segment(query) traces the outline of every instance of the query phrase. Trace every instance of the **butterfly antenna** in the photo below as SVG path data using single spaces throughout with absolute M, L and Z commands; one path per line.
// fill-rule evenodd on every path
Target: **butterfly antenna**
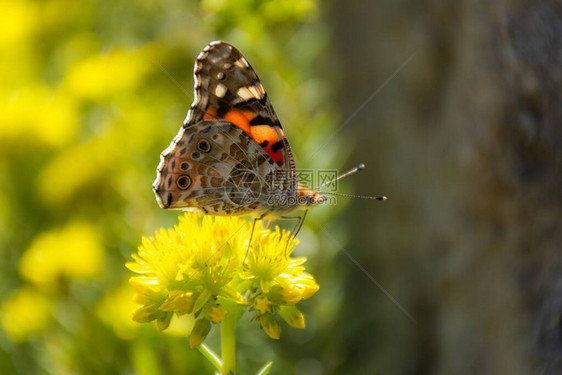
M 346 197 L 359 198 L 364 199 L 377 200 L 382 201 L 387 200 L 387 196 L 376 196 L 378 197 L 372 196 L 367 196 L 355 195 L 338 193 L 328 192 L 318 192 L 319 194 L 326 195 L 332 195 Z
M 359 165 L 343 174 L 329 181 L 325 182 L 318 186 L 315 190 L 317 190 L 323 187 L 339 180 L 350 175 L 359 171 L 365 168 L 365 164 L 359 164 Z
M 387 196 L 380 196 L 376 197 L 370 196 L 365 196 L 346 194 L 330 192 L 321 192 L 317 190 L 330 184 L 350 175 L 359 171 L 365 168 L 365 164 L 360 164 L 343 174 L 335 178 L 320 185 L 315 189 L 319 194 L 330 195 L 365 199 L 376 200 L 387 200 Z

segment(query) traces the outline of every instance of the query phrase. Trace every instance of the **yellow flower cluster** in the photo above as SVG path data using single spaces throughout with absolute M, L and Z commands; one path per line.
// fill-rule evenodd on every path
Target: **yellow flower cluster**
M 102 272 L 104 260 L 104 253 L 99 232 L 91 225 L 78 221 L 74 221 L 59 229 L 53 229 L 36 236 L 22 256 L 19 262 L 19 274 L 27 283 L 0 304 L 0 326 L 13 342 L 24 342 L 34 335 L 38 335 L 48 328 L 53 312 L 56 308 L 55 297 L 68 282 L 95 278 Z
M 0 322 L 4 330 L 10 339 L 15 342 L 24 342 L 32 335 L 41 332 L 48 326 L 53 303 L 45 295 L 31 287 L 24 287 L 15 292 L 12 296 L 3 301 L 0 311 Z
M 276 339 L 280 337 L 281 327 L 275 316 L 280 315 L 289 325 L 298 328 L 305 328 L 304 316 L 295 306 L 298 302 L 315 294 L 319 287 L 312 276 L 304 271 L 306 258 L 291 258 L 290 254 L 298 242 L 293 239 L 287 244 L 289 233 L 285 231 L 265 229 L 259 220 L 255 228 L 249 253 L 246 254 L 253 222 L 236 217 L 223 217 L 205 216 L 194 213 L 186 213 L 174 228 L 169 230 L 161 229 L 154 237 L 144 238 L 137 254 L 133 254 L 134 262 L 127 263 L 127 267 L 140 275 L 131 278 L 130 282 L 136 292 L 135 301 L 142 305 L 134 314 L 133 319 L 138 322 L 156 321 L 160 330 L 167 328 L 174 312 L 178 315 L 193 314 L 197 319 L 191 332 L 190 342 L 192 347 L 199 345 L 205 338 L 211 327 L 211 323 L 218 323 L 240 308 L 255 312 L 254 318 L 269 336 Z
M 104 253 L 99 233 L 92 225 L 81 222 L 73 222 L 62 228 L 48 231 L 36 237 L 29 248 L 23 255 L 20 261 L 19 270 L 23 278 L 35 285 L 47 290 L 55 290 L 61 280 L 73 280 L 96 278 L 103 269 Z

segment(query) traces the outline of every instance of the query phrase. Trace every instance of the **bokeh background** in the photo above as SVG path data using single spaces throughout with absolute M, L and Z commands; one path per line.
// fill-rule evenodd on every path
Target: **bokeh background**
M 0 1 L 0 374 L 205 374 L 214 371 L 197 351 L 190 351 L 180 323 L 161 334 L 154 325 L 132 323 L 130 272 L 124 266 L 144 236 L 176 223 L 178 213 L 160 210 L 150 190 L 159 156 L 176 133 L 192 101 L 193 59 L 208 42 L 222 38 L 242 50 L 259 74 L 286 131 L 300 168 L 342 170 L 364 161 L 368 169 L 340 183 L 339 192 L 390 196 L 386 202 L 339 199 L 337 204 L 310 210 L 297 253 L 308 256 L 308 268 L 322 287 L 315 296 L 303 304 L 308 326 L 302 331 L 285 327 L 280 341 L 273 341 L 245 318 L 239 325 L 238 359 L 240 374 L 253 373 L 267 360 L 274 360 L 274 374 L 561 374 L 562 365 L 562 6 L 559 1 L 392 1 L 247 0 L 37 1 Z M 218 339 L 213 332 L 207 341 L 218 350 Z

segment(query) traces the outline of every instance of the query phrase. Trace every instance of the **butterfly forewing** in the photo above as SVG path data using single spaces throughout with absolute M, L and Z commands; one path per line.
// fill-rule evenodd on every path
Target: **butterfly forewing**
M 187 127 L 204 119 L 224 119 L 233 123 L 250 135 L 274 160 L 281 167 L 289 170 L 294 167 L 293 155 L 282 128 L 260 80 L 248 61 L 238 50 L 228 43 L 218 41 L 210 43 L 199 55 L 194 66 L 194 78 L 195 82 L 194 95 L 194 101 L 183 124 Z

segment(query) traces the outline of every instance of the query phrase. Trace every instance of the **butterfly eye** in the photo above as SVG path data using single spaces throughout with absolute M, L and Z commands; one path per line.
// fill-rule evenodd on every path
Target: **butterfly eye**
M 190 177 L 186 175 L 184 175 L 179 178 L 178 177 L 177 184 L 178 188 L 182 189 L 180 190 L 184 190 L 186 189 L 191 185 L 192 181 Z
M 197 149 L 202 152 L 208 152 L 211 150 L 211 146 L 209 142 L 207 140 L 203 139 L 201 139 L 197 144 Z

